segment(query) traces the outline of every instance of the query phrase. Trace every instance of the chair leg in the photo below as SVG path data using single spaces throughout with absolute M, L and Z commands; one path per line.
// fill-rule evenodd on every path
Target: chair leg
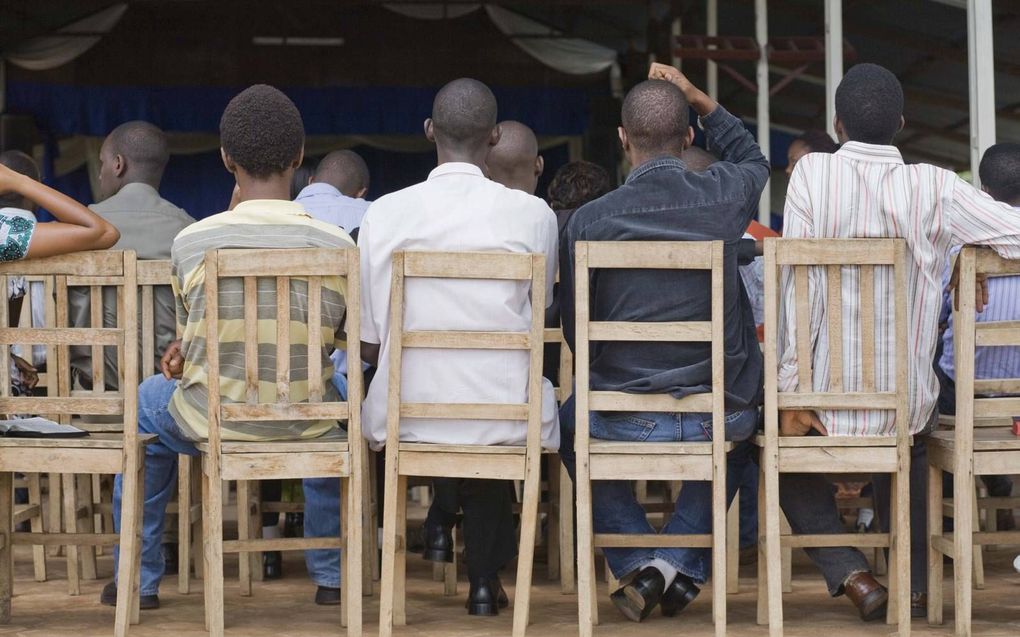
M 792 593 L 792 548 L 787 546 L 780 546 L 782 558 L 782 589 L 783 593 Z M 780 526 L 782 534 L 788 534 L 792 532 L 790 525 L 784 514 L 780 511 Z
M 141 525 L 143 500 L 144 460 L 143 451 L 140 444 L 133 455 L 128 455 L 123 474 L 120 538 L 120 557 L 117 576 L 118 585 L 115 615 L 115 637 L 123 637 L 127 635 L 129 625 L 138 621 L 137 612 L 140 590 Z
M 560 534 L 559 530 L 561 505 L 560 484 L 558 471 L 560 465 L 558 456 L 549 453 L 546 463 L 548 501 L 548 509 L 545 542 L 547 557 L 547 578 L 551 581 L 555 581 L 560 578 L 561 565 Z
M 758 537 L 757 584 L 757 596 L 756 623 L 761 626 L 768 624 L 768 596 L 767 541 L 764 522 L 767 516 L 767 504 L 764 486 L 765 482 L 764 471 L 760 467 L 759 476 L 758 505 L 758 518 L 759 522 Z
M 223 533 L 223 490 L 218 470 L 212 467 L 213 463 L 206 459 L 206 475 L 203 481 L 203 530 L 205 553 L 206 622 L 210 637 L 223 637 L 224 629 Z
M 373 511 L 375 504 L 375 482 L 372 478 L 372 473 L 368 470 L 373 458 L 367 449 L 367 444 L 362 459 L 362 465 L 365 477 L 360 481 L 362 495 L 360 508 L 362 521 L 360 532 L 362 539 L 362 548 L 363 554 L 362 563 L 366 566 L 362 570 L 362 591 L 364 596 L 371 597 L 374 593 L 374 583 L 378 569 L 377 520 Z
M 783 614 L 782 603 L 783 583 L 782 578 L 783 570 L 780 534 L 780 516 L 778 454 L 767 449 L 763 454 L 763 463 L 766 510 L 765 524 L 766 530 L 766 550 L 769 633 L 770 637 L 783 637 Z
M 360 637 L 363 630 L 363 605 L 365 580 L 362 576 L 365 572 L 371 574 L 371 569 L 365 568 L 364 553 L 361 549 L 365 544 L 366 527 L 359 522 L 364 519 L 364 512 L 366 501 L 362 496 L 365 492 L 364 472 L 352 471 L 351 477 L 344 481 L 346 488 L 346 496 L 342 501 L 342 511 L 346 514 L 341 517 L 347 519 L 345 538 L 347 550 L 343 554 L 346 558 L 346 572 L 351 575 L 345 578 L 346 588 L 344 606 L 348 637 Z M 375 528 L 369 528 L 366 533 L 375 535 Z M 371 587 L 370 576 L 368 582 Z
M 911 542 L 910 518 L 909 465 L 909 451 L 901 451 L 904 458 L 900 464 L 900 471 L 893 475 L 890 516 L 895 524 L 894 542 L 896 550 L 895 559 L 890 559 L 891 573 L 894 569 L 897 574 L 896 579 L 897 589 L 890 592 L 890 619 L 893 619 L 891 609 L 895 606 L 895 621 L 898 625 L 898 637 L 909 637 L 911 630 L 911 618 L 910 599 L 911 589 L 910 566 Z
M 397 580 L 405 575 L 401 566 L 402 558 L 397 554 L 405 549 L 398 540 L 406 536 L 406 529 L 399 527 L 400 517 L 397 510 L 406 503 L 406 479 L 402 479 L 398 474 L 397 460 L 395 451 L 388 448 L 386 459 L 383 516 L 383 539 L 381 573 L 380 600 L 379 637 L 391 637 L 394 623 L 400 623 L 397 617 L 396 598 L 397 594 L 396 587 Z
M 739 592 L 739 568 L 740 546 L 740 495 L 739 490 L 734 498 L 727 514 L 727 562 L 726 577 L 728 594 L 735 594 Z
M 191 456 L 178 455 L 178 514 L 177 518 L 178 534 L 178 592 L 183 595 L 190 594 L 190 581 L 192 537 L 191 510 L 192 479 L 193 475 L 192 468 L 193 460 Z
M 954 474 L 954 532 L 953 536 L 955 557 L 954 566 L 955 594 L 955 634 L 959 637 L 970 637 L 972 613 L 971 606 L 972 597 L 973 539 L 973 513 L 974 481 L 973 472 Z
M 28 492 L 28 500 L 30 505 L 39 507 L 37 515 L 30 519 L 30 530 L 34 533 L 43 533 L 43 521 L 42 514 L 43 506 L 41 492 L 41 476 L 37 473 L 27 474 Z M 45 547 L 40 545 L 33 545 L 33 565 L 35 582 L 43 582 L 47 579 Z
M 540 494 L 541 470 L 540 456 L 536 461 L 527 463 L 523 490 L 521 521 L 521 526 L 514 605 L 513 630 L 513 637 L 524 637 L 530 618 L 530 605 L 536 535 Z
M 0 532 L 2 532 L 3 543 L 0 547 L 0 623 L 8 623 L 11 618 L 11 600 L 13 593 L 13 511 L 14 507 L 13 490 L 13 475 L 10 471 L 0 472 Z
M 62 532 L 62 475 L 55 473 L 49 473 L 47 477 L 48 497 L 48 503 L 46 524 L 48 532 L 58 534 Z M 62 550 L 60 545 L 52 545 L 45 548 L 48 556 L 58 556 Z
M 376 486 L 379 479 L 375 453 L 368 450 L 366 445 L 366 474 L 370 477 L 365 488 L 370 491 L 369 497 L 364 501 L 369 504 L 369 515 L 371 522 L 366 528 L 369 538 L 369 542 L 372 547 L 371 560 L 371 571 L 373 581 L 379 581 L 381 577 L 380 532 L 381 527 L 379 523 L 382 503 L 379 503 Z M 365 591 L 372 590 L 366 586 Z
M 974 588 L 982 591 L 985 587 L 985 573 L 983 559 L 983 545 L 975 545 L 973 551 Z M 997 522 L 995 509 L 988 509 L 987 512 L 989 531 L 995 531 Z M 975 492 L 973 511 L 973 517 L 975 528 L 980 528 L 980 518 L 977 497 L 977 493 Z
M 594 626 L 598 623 L 597 610 L 597 582 L 594 559 L 591 485 L 588 468 L 585 464 L 578 462 L 576 475 L 577 507 L 576 523 L 577 527 L 577 554 L 578 570 L 577 577 L 579 624 L 579 637 L 592 637 Z
M 929 464 L 928 473 L 928 531 L 929 535 L 928 552 L 928 625 L 941 625 L 943 621 L 943 591 L 944 565 L 942 552 L 933 546 L 932 538 L 943 538 L 942 491 L 942 470 L 935 465 Z
M 560 485 L 559 492 L 560 504 L 559 545 L 561 566 L 560 571 L 561 594 L 574 594 L 576 590 L 574 538 L 574 508 L 573 503 L 574 485 L 565 468 L 560 464 L 558 471 Z
M 728 577 L 727 562 L 727 487 L 726 480 L 727 464 L 724 456 L 720 463 L 714 463 L 712 486 L 713 545 L 712 549 L 713 571 L 715 575 L 712 579 L 713 595 L 713 620 L 716 637 L 726 637 L 727 629 L 727 581 Z
M 259 481 L 251 481 L 249 485 L 248 499 L 249 503 L 247 507 L 249 523 L 250 536 L 262 540 L 262 521 L 263 503 L 261 499 L 261 490 Z M 263 551 L 253 551 L 248 553 L 249 571 L 253 580 L 257 582 L 264 582 L 263 555 Z
M 243 542 L 252 539 L 250 510 L 251 504 L 251 481 L 243 480 L 238 480 L 236 484 L 236 501 L 238 532 L 238 540 Z M 242 550 L 238 555 L 240 596 L 252 596 L 252 590 L 251 553 Z
M 93 497 L 94 478 L 99 476 L 87 475 L 79 475 L 76 479 L 76 492 L 78 503 L 77 509 L 83 509 L 84 523 L 78 522 L 79 530 L 83 526 L 89 532 L 95 532 Z M 84 546 L 79 549 L 83 580 L 97 580 L 96 546 Z
M 349 535 L 352 529 L 349 516 L 351 512 L 347 505 L 350 497 L 350 482 L 346 479 L 340 479 L 340 499 L 339 503 L 340 511 L 340 521 L 341 559 L 347 556 L 352 544 Z M 347 628 L 349 624 L 349 609 L 351 597 L 349 593 L 348 578 L 343 577 L 343 573 L 351 573 L 353 578 L 358 572 L 342 567 L 341 587 L 342 591 L 340 605 L 341 628 Z
M 195 460 L 189 460 L 192 473 L 191 481 L 192 489 L 190 497 L 191 509 L 188 514 L 191 521 L 191 539 L 190 550 L 193 569 L 193 579 L 198 580 L 204 579 L 204 540 L 203 529 L 202 484 L 203 470 L 201 461 Z
M 61 474 L 63 505 L 63 516 L 65 523 L 65 532 L 70 533 L 78 533 L 78 517 L 76 513 L 77 503 L 77 492 L 75 484 L 76 474 Z M 69 595 L 76 596 L 80 594 L 80 570 L 79 547 L 74 545 L 65 545 Z

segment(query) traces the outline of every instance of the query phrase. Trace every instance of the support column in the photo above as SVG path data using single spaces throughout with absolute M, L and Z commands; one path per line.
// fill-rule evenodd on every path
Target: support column
M 972 180 L 975 186 L 980 187 L 978 168 L 982 155 L 987 148 L 995 143 L 996 135 L 996 118 L 994 74 L 993 19 L 991 0 L 967 0 L 969 90 L 970 112 L 970 141 Z
M 843 40 L 842 0 L 824 0 L 825 6 L 825 54 L 826 120 L 826 129 L 832 138 L 836 138 L 834 123 L 835 108 L 834 104 L 836 87 L 842 79 L 844 67 Z
M 760 57 L 757 64 L 757 136 L 759 145 L 766 158 L 770 158 L 769 81 L 769 75 L 767 53 L 768 34 L 767 23 L 767 0 L 755 0 L 755 23 L 756 39 L 760 49 Z M 762 191 L 759 204 L 759 222 L 766 226 L 770 225 L 771 202 L 770 181 Z
M 708 60 L 706 71 L 706 87 L 708 95 L 714 100 L 718 100 L 718 66 L 716 62 Z M 706 15 L 707 13 L 706 35 L 712 37 L 718 36 L 718 0 L 707 0 Z

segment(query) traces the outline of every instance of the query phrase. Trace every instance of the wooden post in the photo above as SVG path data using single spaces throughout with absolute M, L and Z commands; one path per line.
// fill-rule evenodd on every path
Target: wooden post
M 982 155 L 987 148 L 995 143 L 996 135 L 996 121 L 994 75 L 993 25 L 992 4 L 991 0 L 967 0 L 969 89 L 970 111 L 970 133 L 972 181 L 976 187 L 980 187 L 978 168 Z
M 718 36 L 718 0 L 707 0 L 706 13 L 706 34 L 710 37 Z M 718 66 L 716 62 L 708 60 L 706 68 L 706 87 L 708 95 L 714 100 L 718 100 Z M 716 48 L 712 46 L 709 48 Z
M 829 135 L 835 139 L 836 135 L 834 125 L 835 105 L 835 91 L 843 75 L 843 37 L 842 0 L 825 0 L 825 69 L 826 105 L 826 125 Z
M 755 28 L 756 38 L 760 51 L 756 74 L 758 91 L 757 98 L 757 133 L 758 143 L 765 157 L 770 159 L 769 80 L 768 55 L 767 0 L 755 0 Z M 771 204 L 770 183 L 766 183 L 759 200 L 759 222 L 766 226 L 770 226 Z

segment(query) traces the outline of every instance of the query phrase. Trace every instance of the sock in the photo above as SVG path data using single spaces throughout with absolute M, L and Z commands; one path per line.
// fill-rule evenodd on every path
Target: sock
M 262 526 L 262 537 L 265 539 L 271 539 L 280 538 L 281 534 L 279 526 L 275 525 L 270 526 Z
M 663 576 L 666 587 L 670 586 L 674 579 L 676 578 L 678 571 L 675 567 L 666 561 L 660 558 L 655 558 L 644 566 L 647 567 L 652 567 L 658 570 Z

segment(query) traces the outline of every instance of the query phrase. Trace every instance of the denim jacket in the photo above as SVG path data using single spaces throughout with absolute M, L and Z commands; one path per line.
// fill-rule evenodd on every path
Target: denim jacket
M 573 350 L 575 333 L 574 280 L 575 243 L 579 241 L 725 241 L 724 311 L 725 315 L 725 368 L 727 409 L 734 410 L 755 406 L 761 403 L 763 362 L 757 340 L 751 308 L 737 268 L 737 245 L 756 211 L 759 198 L 769 176 L 769 164 L 754 139 L 739 120 L 720 106 L 700 121 L 710 146 L 721 153 L 721 159 L 704 172 L 690 172 L 679 158 L 668 156 L 654 159 L 634 169 L 621 187 L 575 211 L 561 237 L 559 294 L 565 338 Z M 668 393 L 678 398 L 711 391 L 711 351 L 709 343 L 602 342 L 591 345 L 591 389 L 640 393 Z M 590 318 L 599 321 L 710 321 L 711 293 L 710 274 L 706 271 L 616 270 L 591 273 Z

